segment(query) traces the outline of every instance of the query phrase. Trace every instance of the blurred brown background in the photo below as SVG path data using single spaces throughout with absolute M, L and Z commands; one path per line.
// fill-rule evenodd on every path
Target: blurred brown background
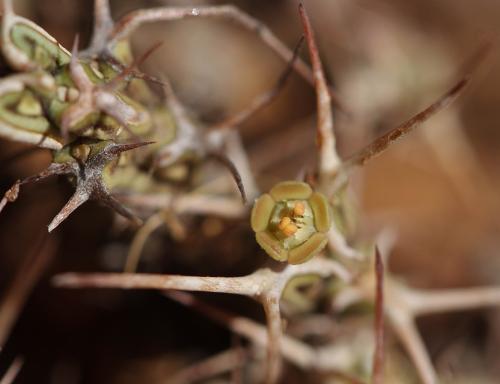
M 359 239 L 376 236 L 383 227 L 395 240 L 390 262 L 391 270 L 418 287 L 440 288 L 500 283 L 499 191 L 500 187 L 500 115 L 499 2 L 488 0 L 467 1 L 438 0 L 410 1 L 306 0 L 327 74 L 353 115 L 335 114 L 341 155 L 347 156 L 379 134 L 406 119 L 442 93 L 459 75 L 466 59 L 486 37 L 494 42 L 492 53 L 478 71 L 471 86 L 453 107 L 433 119 L 356 175 L 355 190 L 360 214 Z M 26 362 L 18 383 L 158 383 L 182 363 L 219 351 L 231 344 L 231 335 L 222 328 L 152 292 L 59 291 L 50 287 L 48 277 L 58 271 L 120 270 L 131 234 L 110 230 L 113 220 L 110 211 L 90 203 L 75 213 L 55 235 L 59 246 L 50 267 L 34 290 L 0 358 L 1 372 L 15 355 L 23 354 Z M 212 19 L 160 23 L 143 28 L 134 37 L 134 50 L 138 55 L 156 41 L 165 42 L 143 68 L 150 74 L 167 73 L 180 99 L 203 121 L 214 122 L 245 107 L 254 96 L 272 86 L 285 65 L 256 37 L 230 22 Z M 314 126 L 315 100 L 312 88 L 295 74 L 278 100 L 240 128 L 263 190 L 278 180 L 296 177 L 305 167 L 314 165 Z M 165 231 L 157 234 L 148 246 L 140 271 L 228 275 L 240 275 L 263 263 L 245 222 L 224 223 L 222 232 L 214 237 L 193 233 L 185 244 L 174 244 Z M 426 318 L 419 324 L 436 365 L 454 375 L 470 371 L 489 378 L 500 376 L 500 309 Z M 6 288 L 52 217 L 72 191 L 64 180 L 51 180 L 37 186 L 25 188 L 19 200 L 0 215 L 0 290 Z M 39 24 L 69 48 L 77 32 L 87 42 L 92 26 L 92 0 L 16 0 L 16 10 Z M 295 1 L 241 1 L 231 2 L 266 23 L 291 48 L 302 34 Z M 8 165 L 1 160 L 22 149 L 21 145 L 0 141 L 0 184 L 2 192 L 19 177 L 30 175 L 46 166 L 50 156 L 43 151 Z M 111 1 L 115 18 L 132 9 L 162 5 L 200 5 L 229 3 L 214 1 L 127 1 Z M 237 313 L 261 316 L 257 307 L 241 298 L 216 298 Z M 288 369 L 287 383 L 304 382 L 305 378 Z M 202 218 L 194 218 L 196 229 Z

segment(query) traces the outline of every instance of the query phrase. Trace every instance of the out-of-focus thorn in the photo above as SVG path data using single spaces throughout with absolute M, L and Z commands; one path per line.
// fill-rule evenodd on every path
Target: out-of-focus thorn
M 464 67 L 467 72 L 446 92 L 434 102 L 426 108 L 398 126 L 376 139 L 371 143 L 343 162 L 342 166 L 346 171 L 354 166 L 363 166 L 370 160 L 387 150 L 391 145 L 403 136 L 407 134 L 417 127 L 448 106 L 461 94 L 469 83 L 472 76 L 479 65 L 484 59 L 491 48 L 490 44 L 485 43 L 476 50 L 467 61 Z
M 331 99 L 315 39 L 313 30 L 306 10 L 301 2 L 299 5 L 299 11 L 305 35 L 309 50 L 313 71 L 314 82 L 317 98 L 317 112 L 318 116 L 317 129 L 317 144 L 319 152 L 319 166 L 318 164 L 320 178 L 323 176 L 332 176 L 338 171 L 341 161 L 336 151 L 336 142 L 333 130 L 333 117 L 331 105 Z
M 12 363 L 9 367 L 7 371 L 4 375 L 0 380 L 0 384 L 10 384 L 14 383 L 15 380 L 18 375 L 24 364 L 24 359 L 21 357 L 16 357 Z
M 114 144 L 110 146 L 108 150 L 110 154 L 117 155 L 123 152 L 132 150 L 143 146 L 150 145 L 156 143 L 153 141 L 150 141 L 146 142 L 129 143 L 125 144 Z
M 384 384 L 384 357 L 385 353 L 384 348 L 384 268 L 381 254 L 380 253 L 378 247 L 375 247 L 375 267 L 376 285 L 375 290 L 376 294 L 375 299 L 375 319 L 374 324 L 375 344 L 375 348 L 372 367 L 372 384 Z
M 213 159 L 227 168 L 230 172 L 235 182 L 240 193 L 243 204 L 247 204 L 247 199 L 245 189 L 243 184 L 242 179 L 236 167 L 232 161 L 226 156 L 220 153 L 213 152 L 208 154 L 207 153 L 207 157 Z

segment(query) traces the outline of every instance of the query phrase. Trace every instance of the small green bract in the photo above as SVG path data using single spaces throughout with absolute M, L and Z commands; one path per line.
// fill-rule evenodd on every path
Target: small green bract
M 279 261 L 286 261 L 291 264 L 297 264 L 304 263 L 322 250 L 327 242 L 326 234 L 331 227 L 332 217 L 329 205 L 324 195 L 313 191 L 307 183 L 292 181 L 286 181 L 277 184 L 267 193 L 258 198 L 254 205 L 251 216 L 251 225 L 256 234 L 256 240 L 269 256 Z

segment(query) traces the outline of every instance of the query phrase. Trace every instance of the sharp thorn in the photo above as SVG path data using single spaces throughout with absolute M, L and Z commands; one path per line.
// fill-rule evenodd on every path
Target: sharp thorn
M 105 195 L 100 196 L 99 201 L 115 211 L 117 213 L 134 223 L 135 225 L 140 226 L 143 224 L 142 220 L 132 213 L 129 209 L 124 206 L 115 198 L 111 195 L 107 193 L 103 194 Z
M 150 145 L 155 143 L 154 141 L 151 141 L 147 142 L 142 142 L 123 144 L 116 144 L 109 147 L 108 151 L 112 154 L 117 155 L 123 152 L 135 149 L 143 146 Z
M 48 233 L 52 232 L 56 228 L 65 220 L 69 217 L 69 215 L 85 202 L 89 200 L 89 194 L 77 188 L 74 194 L 66 204 L 61 210 L 54 218 L 48 227 Z

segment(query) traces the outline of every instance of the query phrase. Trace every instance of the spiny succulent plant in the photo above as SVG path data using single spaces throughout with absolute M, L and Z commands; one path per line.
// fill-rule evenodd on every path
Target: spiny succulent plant
M 376 247 L 363 247 L 350 243 L 333 218 L 332 206 L 345 209 L 344 188 L 354 167 L 364 165 L 418 125 L 449 105 L 465 88 L 470 78 L 469 72 L 428 107 L 345 160 L 336 152 L 331 103 L 339 102 L 325 79 L 311 24 L 303 5 L 299 11 L 311 58 L 312 70 L 258 21 L 231 6 L 193 7 L 163 7 L 135 11 L 114 24 L 107 0 L 95 0 L 96 20 L 91 46 L 79 54 L 77 38 L 71 53 L 35 24 L 14 14 L 12 1 L 4 0 L 2 51 L 8 73 L 0 82 L 0 136 L 51 150 L 53 163 L 39 174 L 17 182 L 6 193 L 0 204 L 0 209 L 17 198 L 20 186 L 53 175 L 65 175 L 73 184 L 76 192 L 49 226 L 51 231 L 85 201 L 95 198 L 129 219 L 140 223 L 125 205 L 136 208 L 146 221 L 134 237 L 143 245 L 153 230 L 164 224 L 173 229 L 180 214 L 216 215 L 241 219 L 248 234 L 254 232 L 256 241 L 271 258 L 284 263 L 279 267 L 272 263 L 241 277 L 166 275 L 133 273 L 137 263 L 125 273 L 65 273 L 53 277 L 53 284 L 58 287 L 77 288 L 154 289 L 226 326 L 233 332 L 251 340 L 256 350 L 265 349 L 267 359 L 249 352 L 244 364 L 265 364 L 266 369 L 258 369 L 256 382 L 276 383 L 280 378 L 283 358 L 305 371 L 354 382 L 367 381 L 373 375 L 373 384 L 381 384 L 384 379 L 384 317 L 405 346 L 424 384 L 435 384 L 438 379 L 415 325 L 415 318 L 422 314 L 500 304 L 500 289 L 494 287 L 452 291 L 420 291 L 409 288 L 384 270 L 382 256 Z M 317 137 L 319 160 L 307 183 L 300 181 L 285 181 L 275 184 L 268 193 L 260 194 L 243 147 L 232 135 L 227 124 L 206 127 L 192 118 L 175 95 L 167 80 L 158 80 L 140 72 L 130 50 L 129 35 L 145 22 L 215 16 L 228 17 L 253 32 L 289 63 L 285 75 L 293 68 L 315 85 L 318 108 Z M 347 337 L 347 343 L 331 337 L 332 323 L 325 334 L 328 345 L 309 344 L 306 337 L 285 327 L 286 305 L 300 307 L 308 314 L 303 318 L 343 322 L 351 307 L 360 304 L 375 310 L 375 329 L 367 343 L 361 336 L 367 328 L 354 324 L 354 337 Z M 191 172 L 182 173 L 183 188 L 172 182 L 170 168 L 189 161 L 190 167 L 211 158 L 218 159 L 242 178 L 236 177 L 238 184 L 254 185 L 249 196 L 255 203 L 251 212 L 233 197 L 235 190 L 222 187 L 213 192 L 210 182 L 199 182 Z M 244 295 L 261 303 L 266 317 L 266 327 L 251 320 L 210 305 L 180 290 Z M 250 108 L 229 121 L 236 126 L 273 99 L 287 76 L 282 76 L 275 87 L 257 98 Z M 328 309 L 320 308 L 315 296 L 306 291 L 319 281 L 324 284 L 319 289 Z M 163 98 L 150 90 L 146 81 L 155 81 L 163 87 Z M 40 267 L 25 266 L 27 276 L 38 276 Z M 232 150 L 239 155 L 228 161 Z M 172 216 L 175 224 L 169 224 L 168 216 Z
M 240 157 L 236 166 L 228 156 L 228 141 L 233 134 L 230 130 L 234 125 L 240 124 L 274 99 L 292 68 L 296 69 L 305 77 L 310 79 L 310 69 L 269 31 L 260 38 L 289 63 L 277 85 L 256 98 L 252 106 L 224 122 L 207 127 L 193 119 L 177 98 L 166 77 L 160 80 L 139 71 L 138 66 L 161 44 L 154 44 L 141 58 L 133 59 L 129 39 L 132 32 L 142 24 L 155 21 L 194 17 L 215 16 L 231 18 L 245 28 L 251 29 L 261 24 L 232 7 L 164 8 L 151 10 L 153 16 L 144 18 L 142 12 L 134 13 L 114 24 L 106 2 L 96 1 L 96 20 L 91 46 L 79 53 L 79 40 L 77 35 L 71 53 L 39 26 L 15 13 L 13 0 L 3 0 L 1 48 L 2 54 L 1 61 L 7 72 L 0 82 L 0 137 L 52 150 L 54 163 L 39 175 L 19 181 L 9 190 L 0 203 L 0 212 L 7 202 L 14 201 L 20 185 L 40 180 L 51 175 L 66 174 L 69 169 L 80 172 L 77 191 L 74 197 L 49 225 L 49 231 L 54 230 L 78 206 L 90 198 L 98 200 L 135 223 L 140 223 L 141 212 L 132 214 L 113 194 L 156 193 L 170 193 L 173 185 L 187 185 L 186 193 L 197 186 L 193 173 L 203 167 L 204 160 L 214 160 L 230 171 L 244 200 L 246 196 L 238 169 L 246 167 L 246 156 Z M 99 177 L 107 179 L 105 193 L 96 193 L 94 181 Z M 159 96 L 149 85 L 150 81 L 161 86 L 164 94 Z M 92 140 L 91 156 L 87 160 L 86 153 Z M 109 148 L 123 148 L 109 156 Z M 101 160 L 99 167 L 94 166 L 93 158 Z M 126 156 L 121 154 L 125 149 L 134 151 Z M 254 186 L 254 181 L 247 178 L 246 183 Z M 92 174 L 92 178 L 82 176 Z

